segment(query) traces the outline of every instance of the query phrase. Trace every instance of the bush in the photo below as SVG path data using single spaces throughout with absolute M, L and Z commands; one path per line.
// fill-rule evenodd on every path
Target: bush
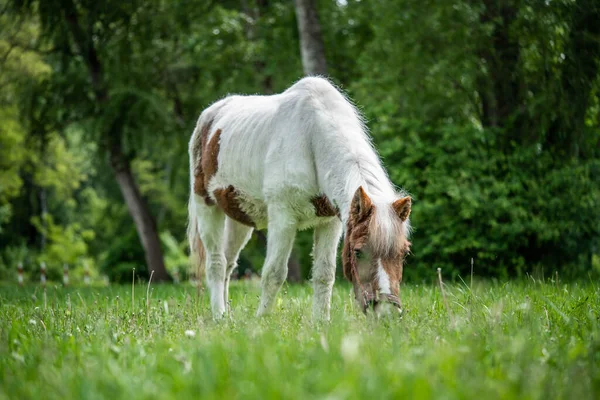
M 32 266 L 32 258 L 28 248 L 23 244 L 15 246 L 8 246 L 0 252 L 0 280 L 17 281 L 17 268 L 19 263 L 23 263 L 24 271 L 27 274 L 31 272 Z
M 138 237 L 133 227 L 117 240 L 111 241 L 107 250 L 100 264 L 100 271 L 104 274 L 108 276 L 111 282 L 118 282 L 120 283 L 131 282 L 132 276 L 132 271 L 135 267 L 135 272 L 136 278 L 146 280 L 148 279 L 147 269 L 145 266 L 143 250 Z
M 600 205 L 600 164 L 598 160 L 557 162 L 550 154 L 539 147 L 514 147 L 508 151 L 498 150 L 496 143 L 497 132 L 470 127 L 444 126 L 435 127 L 422 125 L 411 121 L 402 121 L 396 134 L 385 130 L 377 137 L 380 151 L 386 163 L 403 166 L 390 171 L 392 180 L 401 184 L 412 192 L 414 203 L 411 218 L 414 226 L 413 251 L 406 273 L 416 275 L 430 274 L 438 267 L 463 275 L 470 272 L 470 258 L 474 259 L 476 273 L 481 275 L 512 276 L 546 269 L 546 276 L 557 270 L 564 276 L 580 275 L 590 269 L 593 251 L 598 244 Z

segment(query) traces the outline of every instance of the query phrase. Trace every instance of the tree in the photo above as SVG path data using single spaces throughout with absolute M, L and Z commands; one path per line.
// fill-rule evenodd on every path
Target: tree
M 598 265 L 600 199 L 600 23 L 600 6 L 597 1 L 461 0 L 449 3 L 431 0 L 331 1 L 237 0 L 198 2 L 59 0 L 0 0 L 0 273 L 0 277 L 14 276 L 10 270 L 23 257 L 57 263 L 55 272 L 72 259 L 90 259 L 113 279 L 129 279 L 132 266 L 138 270 L 145 257 L 136 227 L 145 223 L 131 224 L 131 213 L 140 198 L 159 231 L 168 268 L 185 263 L 182 247 L 173 244 L 183 241 L 186 200 L 189 194 L 187 144 L 200 110 L 229 93 L 279 93 L 297 80 L 304 65 L 308 74 L 328 72 L 361 108 L 390 178 L 414 196 L 412 249 L 405 272 L 409 280 L 439 266 L 456 273 L 469 272 L 471 257 L 480 275 L 516 275 L 542 268 L 559 270 L 560 275 L 586 274 L 591 264 Z M 293 279 L 297 259 L 304 278 L 310 274 L 311 233 L 306 230 L 297 235 L 288 278 Z M 265 247 L 256 235 L 241 255 L 240 269 L 260 269 Z M 126 205 L 122 191 L 135 188 L 124 195 L 135 200 Z
M 15 20 L 4 10 L 0 14 L 0 151 L 0 234 L 4 229 L 4 224 L 11 219 L 13 213 L 11 201 L 18 196 L 24 182 L 20 175 L 30 156 L 26 150 L 27 132 L 20 119 L 19 110 L 15 100 L 24 87 L 36 84 L 49 75 L 50 68 L 34 50 L 28 48 L 24 44 L 28 42 L 29 37 L 37 34 L 38 26 L 33 21 L 24 22 Z
M 85 104 L 83 108 L 78 104 L 72 105 L 80 110 L 80 118 L 99 120 L 97 125 L 99 141 L 109 157 L 109 164 L 130 212 L 143 247 L 148 271 L 154 271 L 154 280 L 164 281 L 169 279 L 164 263 L 160 242 L 155 222 L 144 199 L 142 198 L 131 169 L 131 157 L 124 148 L 127 128 L 124 123 L 134 103 L 140 99 L 130 95 L 114 96 L 114 83 L 119 84 L 107 76 L 107 64 L 112 61 L 99 47 L 115 40 L 128 40 L 126 37 L 130 22 L 140 10 L 140 2 L 114 3 L 66 0 L 37 2 L 31 1 L 15 1 L 14 4 L 18 10 L 36 10 L 42 25 L 43 32 L 56 47 L 56 53 L 65 71 L 83 68 L 87 77 L 87 81 L 71 82 L 82 84 L 77 90 L 89 94 L 88 100 L 95 104 Z M 120 109 L 111 116 L 107 111 L 113 112 Z
M 416 228 L 413 238 L 413 254 L 406 271 L 437 265 L 459 273 L 467 272 L 471 257 L 482 275 L 516 275 L 535 270 L 556 269 L 565 275 L 586 272 L 598 247 L 600 203 L 591 199 L 600 195 L 598 101 L 600 49 L 599 24 L 590 22 L 600 20 L 597 1 L 559 1 L 547 3 L 524 0 L 497 1 L 491 0 L 446 3 L 418 0 L 403 1 L 371 2 L 361 10 L 349 1 L 346 8 L 354 20 L 374 19 L 372 40 L 353 54 L 359 54 L 360 76 L 351 86 L 354 97 L 367 113 L 375 140 L 394 181 L 409 190 L 415 198 L 412 220 Z
M 305 75 L 321 75 L 325 76 L 327 73 L 327 67 L 324 47 L 318 15 L 314 0 L 295 0 L 295 5 L 298 29 L 300 36 L 300 45 L 303 67 Z

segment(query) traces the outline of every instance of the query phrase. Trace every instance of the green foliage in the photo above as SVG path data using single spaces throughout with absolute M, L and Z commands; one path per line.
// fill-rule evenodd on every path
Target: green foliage
M 91 230 L 84 229 L 77 223 L 66 225 L 58 225 L 54 223 L 53 218 L 49 215 L 45 215 L 41 217 L 32 217 L 32 224 L 46 237 L 47 243 L 43 253 L 39 255 L 37 262 L 45 262 L 47 266 L 47 274 L 49 279 L 58 280 L 62 276 L 63 266 L 66 264 L 72 267 L 83 267 L 83 264 L 87 262 L 88 266 L 92 260 L 83 258 L 88 255 L 87 248 L 87 242 L 93 240 L 95 233 Z
M 189 263 L 189 259 L 187 253 L 187 243 L 179 241 L 169 232 L 162 232 L 160 238 L 165 250 L 165 264 L 171 275 L 177 274 L 181 277 L 185 277 L 188 275 Z
M 15 282 L 17 281 L 17 270 L 19 263 L 22 263 L 24 270 L 24 275 L 29 275 L 32 269 L 31 264 L 35 261 L 31 259 L 29 251 L 26 246 L 22 245 L 8 246 L 0 253 L 0 280 Z
M 503 277 L 533 273 L 587 276 L 599 254 L 600 82 L 600 5 L 592 0 L 539 2 L 529 0 L 444 2 L 407 0 L 361 1 L 317 1 L 331 78 L 349 93 L 367 118 L 377 148 L 393 181 L 414 195 L 412 252 L 406 268 L 407 280 L 429 278 L 437 266 L 456 276 L 469 274 L 471 257 L 478 275 Z M 52 259 L 59 269 L 62 258 L 91 260 L 113 279 L 129 281 L 133 267 L 145 279 L 144 254 L 110 167 L 110 147 L 119 144 L 160 232 L 168 268 L 181 271 L 189 180 L 187 144 L 200 110 L 228 93 L 271 93 L 283 90 L 302 75 L 293 1 L 168 2 L 151 0 L 120 2 L 1 0 L 0 5 L 0 257 L 26 246 L 29 259 Z M 240 258 L 240 273 L 260 270 L 265 254 L 264 236 L 255 234 Z M 312 232 L 300 232 L 293 253 L 301 265 L 304 279 L 310 277 Z M 74 240 L 47 239 L 46 213 L 58 233 Z M 79 33 L 65 16 L 74 14 L 85 31 Z M 98 66 L 88 57 L 90 48 L 96 51 Z M 94 234 L 82 239 L 81 231 Z M 101 78 L 93 74 L 100 65 Z
M 558 167 L 551 155 L 529 147 L 515 147 L 508 156 L 497 151 L 497 133 L 492 130 L 484 130 L 471 127 L 460 129 L 455 126 L 426 127 L 417 122 L 401 121 L 388 136 L 383 131 L 378 140 L 382 155 L 388 163 L 405 163 L 406 169 L 391 171 L 392 179 L 416 190 L 411 193 L 415 199 L 412 220 L 418 221 L 413 238 L 413 251 L 407 271 L 414 265 L 424 272 L 439 267 L 457 274 L 468 275 L 470 270 L 470 258 L 474 259 L 476 273 L 482 275 L 518 275 L 542 267 L 550 275 L 555 269 L 568 276 L 587 275 L 593 245 L 597 245 L 600 231 L 596 216 L 600 214 L 600 163 L 596 160 L 566 163 Z
M 600 388 L 600 290 L 591 283 L 571 284 L 526 281 L 500 284 L 446 285 L 448 310 L 438 287 L 408 284 L 403 287 L 402 298 L 407 311 L 402 320 L 365 318 L 353 302 L 348 285 L 339 285 L 334 289 L 331 324 L 314 324 L 310 317 L 312 290 L 306 286 L 290 286 L 283 292 L 274 315 L 259 320 L 254 317 L 260 288 L 252 282 L 232 285 L 231 317 L 217 323 L 211 319 L 208 295 L 198 296 L 192 286 L 152 285 L 146 298 L 147 285 L 136 285 L 133 297 L 130 285 L 93 288 L 48 287 L 45 296 L 37 287 L 3 287 L 0 293 L 0 357 L 3 361 L 0 376 L 0 397 L 59 399 L 90 396 L 131 399 L 259 398 L 263 399 L 358 398 L 464 399 L 469 398 L 510 399 L 595 399 Z
M 35 138 L 28 144 L 33 148 L 40 148 L 41 152 L 40 157 L 33 159 L 30 166 L 33 180 L 40 188 L 48 189 L 53 191 L 53 197 L 58 201 L 67 201 L 66 207 L 76 207 L 71 195 L 79 188 L 81 183 L 86 177 L 80 166 L 81 161 L 75 153 L 68 150 L 67 145 L 64 139 L 56 134 L 51 134 L 44 138 Z
M 109 246 L 105 246 L 102 259 L 99 266 L 101 273 L 107 276 L 111 282 L 131 282 L 134 268 L 136 277 L 141 279 L 148 280 L 149 276 L 146 269 L 140 261 L 143 260 L 143 252 L 134 228 L 130 225 L 130 229 L 120 236 L 119 240 L 110 242 Z
M 0 108 L 0 120 L 2 123 L 0 127 L 0 233 L 2 232 L 3 224 L 11 218 L 11 208 L 10 200 L 18 195 L 22 185 L 22 180 L 19 175 L 19 171 L 26 158 L 26 153 L 24 148 L 25 136 L 16 118 L 15 112 L 8 109 Z
M 27 48 L 27 44 L 31 35 L 36 35 L 38 28 L 35 22 L 20 23 L 4 12 L 0 14 L 0 66 L 0 192 L 0 234 L 2 234 L 6 223 L 10 221 L 13 215 L 13 207 L 11 203 L 18 196 L 23 185 L 23 180 L 20 173 L 31 157 L 26 150 L 27 133 L 21 120 L 21 116 L 15 102 L 21 88 L 29 82 L 36 82 L 50 74 L 50 68 L 38 53 Z
M 360 75 L 349 88 L 365 111 L 378 148 L 394 182 L 409 190 L 415 199 L 412 217 L 414 227 L 413 254 L 406 269 L 409 277 L 428 276 L 438 266 L 464 276 L 470 272 L 470 259 L 474 259 L 476 274 L 498 276 L 517 275 L 545 269 L 547 275 L 558 269 L 564 276 L 585 275 L 590 271 L 592 255 L 598 252 L 600 229 L 598 224 L 600 176 L 598 170 L 600 126 L 586 115 L 596 115 L 600 54 L 600 33 L 596 26 L 583 22 L 600 15 L 599 5 L 588 1 L 540 3 L 524 1 L 494 2 L 424 3 L 410 0 L 402 2 L 374 2 L 353 9 L 379 22 L 372 25 L 373 38 L 359 55 Z

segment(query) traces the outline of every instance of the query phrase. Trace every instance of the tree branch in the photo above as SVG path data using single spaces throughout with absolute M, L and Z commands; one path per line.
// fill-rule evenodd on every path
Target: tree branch
M 79 22 L 79 16 L 75 5 L 72 0 L 65 0 L 67 7 L 63 9 L 65 18 L 67 22 L 76 45 L 81 55 L 86 62 L 93 88 L 97 101 L 104 103 L 108 100 L 108 93 L 103 81 L 103 69 L 98 56 L 97 51 L 93 44 L 92 39 L 86 36 Z

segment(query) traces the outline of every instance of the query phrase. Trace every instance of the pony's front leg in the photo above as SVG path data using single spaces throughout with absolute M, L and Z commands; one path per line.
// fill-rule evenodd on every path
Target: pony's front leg
M 262 270 L 261 287 L 262 290 L 260 303 L 257 312 L 257 316 L 262 316 L 269 313 L 273 307 L 277 293 L 285 280 L 287 275 L 287 264 L 291 252 L 296 231 L 296 224 L 286 211 L 269 208 L 269 217 L 267 237 L 267 250 L 266 259 Z
M 330 307 L 333 284 L 335 280 L 336 260 L 337 247 L 342 233 L 342 222 L 336 218 L 325 224 L 317 226 L 314 231 L 313 261 L 312 278 L 312 283 L 314 292 L 313 305 L 313 319 L 318 320 L 329 320 L 330 316 Z

